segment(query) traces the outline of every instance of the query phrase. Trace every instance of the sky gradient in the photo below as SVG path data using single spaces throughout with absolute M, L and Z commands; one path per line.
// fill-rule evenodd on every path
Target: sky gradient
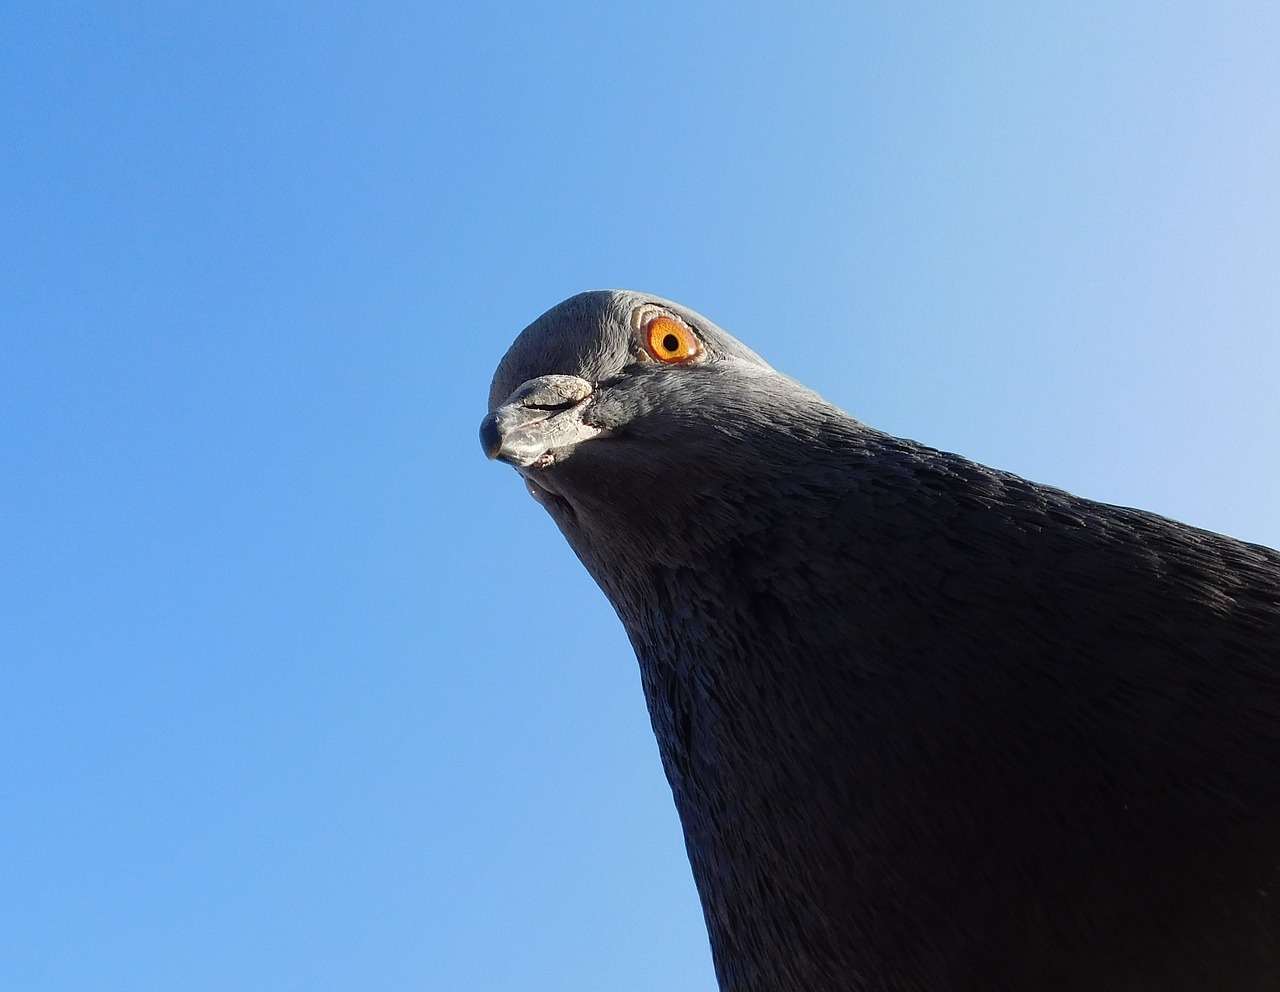
M 268 3 L 0 4 L 0 803 L 0 988 L 25 990 L 714 990 L 705 932 L 628 644 L 612 610 L 510 468 L 485 462 L 476 437 L 493 368 L 516 333 L 542 311 L 583 288 L 653 291 L 702 311 L 773 363 L 870 424 L 1101 500 L 1135 505 L 1270 546 L 1280 545 L 1280 13 L 1275 3 L 1066 5 L 976 4 L 376 4 Z

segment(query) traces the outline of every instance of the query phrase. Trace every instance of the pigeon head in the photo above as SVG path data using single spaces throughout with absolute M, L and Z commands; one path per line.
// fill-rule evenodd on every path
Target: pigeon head
M 591 547 L 608 538 L 610 550 L 675 564 L 742 520 L 751 479 L 775 477 L 806 454 L 793 436 L 823 420 L 829 407 L 814 393 L 771 368 L 758 355 L 702 315 L 662 298 L 628 291 L 594 291 L 574 296 L 543 314 L 520 334 L 498 366 L 490 391 L 490 411 L 481 425 L 481 441 L 487 455 L 513 465 L 583 558 L 594 558 Z

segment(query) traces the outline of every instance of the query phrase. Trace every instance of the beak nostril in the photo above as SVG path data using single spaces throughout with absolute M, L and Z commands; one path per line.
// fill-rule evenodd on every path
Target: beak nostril
M 500 405 L 483 418 L 479 434 L 481 444 L 488 458 L 527 468 L 547 468 L 566 455 L 579 443 L 604 434 L 603 428 L 584 422 L 583 415 L 594 388 L 591 383 L 576 376 L 548 375 L 523 383 Z
M 567 399 L 561 402 L 549 403 L 527 403 L 523 404 L 526 408 L 551 412 L 565 410 L 569 409 L 581 401 L 574 399 Z

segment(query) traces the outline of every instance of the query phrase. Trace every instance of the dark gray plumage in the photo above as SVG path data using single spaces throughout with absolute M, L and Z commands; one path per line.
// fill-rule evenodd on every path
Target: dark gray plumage
M 867 427 L 781 374 L 704 317 L 665 300 L 624 291 L 582 293 L 547 312 L 520 335 L 496 371 L 481 437 L 488 454 L 514 464 L 614 605 L 635 648 L 657 741 L 683 826 L 722 988 L 735 992 L 1097 990 L 1278 990 L 1280 977 L 1280 553 L 1138 511 L 1091 502 Z M 645 332 L 655 317 L 674 319 L 700 342 L 701 354 L 671 365 L 655 359 Z

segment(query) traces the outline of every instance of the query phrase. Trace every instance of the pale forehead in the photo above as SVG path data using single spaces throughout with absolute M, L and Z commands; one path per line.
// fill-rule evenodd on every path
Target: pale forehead
M 492 382 L 489 399 L 490 410 L 501 404 L 514 389 L 527 379 L 550 374 L 573 374 L 593 381 L 617 373 L 635 358 L 638 346 L 632 328 L 632 313 L 640 306 L 655 306 L 669 310 L 690 324 L 704 339 L 710 354 L 718 358 L 733 357 L 767 368 L 767 364 L 754 353 L 701 314 L 659 296 L 624 290 L 602 290 L 578 294 L 548 310 L 522 331 L 499 364 Z
M 545 312 L 522 331 L 505 354 L 494 375 L 489 398 L 491 409 L 499 404 L 522 382 L 538 376 L 552 374 L 573 374 L 594 380 L 606 369 L 622 368 L 629 360 L 631 353 L 630 313 L 636 303 L 613 291 L 597 291 L 572 297 Z

